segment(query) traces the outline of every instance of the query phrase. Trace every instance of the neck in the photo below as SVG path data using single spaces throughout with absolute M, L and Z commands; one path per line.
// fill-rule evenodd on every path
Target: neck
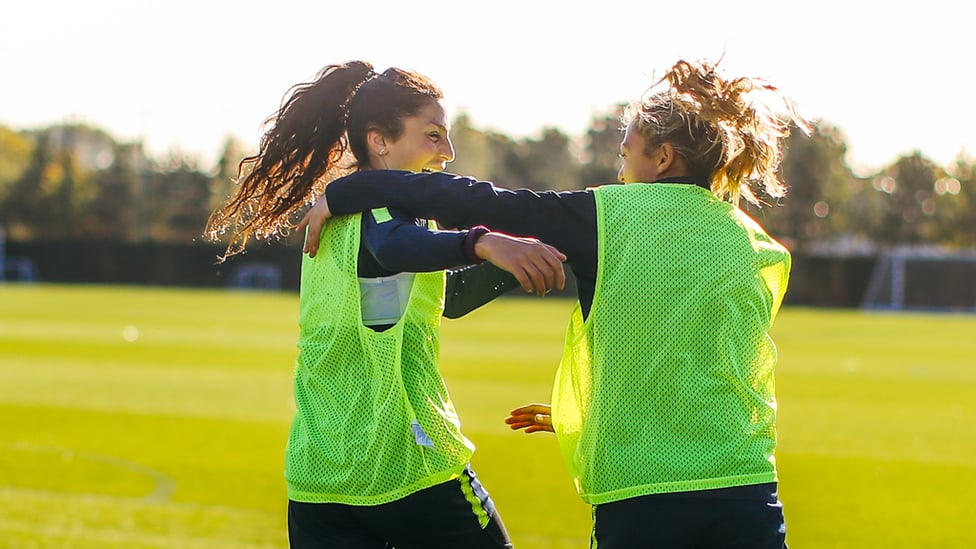
M 680 176 L 662 176 L 651 183 L 669 183 L 686 184 L 695 185 L 710 190 L 710 182 L 707 178 L 699 176 L 684 175 Z

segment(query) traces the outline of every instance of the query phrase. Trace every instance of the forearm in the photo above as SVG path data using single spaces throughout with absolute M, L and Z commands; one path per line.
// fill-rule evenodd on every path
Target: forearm
M 458 318 L 478 308 L 499 296 L 519 286 L 519 283 L 513 275 L 489 263 L 474 266 L 466 267 L 448 272 L 446 284 L 446 301 L 443 316 L 450 318 Z
M 392 272 L 426 272 L 457 268 L 472 263 L 464 258 L 462 251 L 464 232 L 417 233 L 410 238 L 406 237 L 388 241 L 380 248 L 371 251 L 382 268 Z
M 537 192 L 526 189 L 513 190 L 496 187 L 491 183 L 445 173 L 417 173 L 375 170 L 356 174 L 334 181 L 326 187 L 326 197 L 333 215 L 343 215 L 386 205 L 401 209 L 419 217 L 436 219 L 446 226 L 463 227 L 481 225 L 512 234 L 532 236 L 558 248 L 569 256 L 571 261 L 595 254 L 595 204 L 591 193 L 585 191 L 555 192 Z
M 360 262 L 360 276 L 384 276 L 400 272 L 427 272 L 455 268 L 480 262 L 474 254 L 469 231 L 436 231 L 416 224 L 416 220 L 404 217 L 401 213 L 384 208 L 365 213 L 362 222 L 363 247 L 378 268 L 363 270 L 364 264 Z M 475 229 L 475 235 L 481 233 Z

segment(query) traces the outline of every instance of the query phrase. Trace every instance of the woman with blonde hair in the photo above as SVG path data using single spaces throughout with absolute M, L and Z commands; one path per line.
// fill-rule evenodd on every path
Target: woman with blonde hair
M 809 127 L 792 102 L 764 79 L 726 77 L 714 63 L 679 61 L 625 113 L 619 183 L 560 193 L 509 189 L 451 174 L 362 173 L 335 182 L 301 223 L 317 227 L 327 218 L 387 204 L 452 225 L 484 224 L 495 229 L 533 235 L 563 251 L 577 279 L 579 303 L 570 319 L 564 352 L 553 387 L 552 405 L 531 405 L 514 410 L 507 421 L 513 429 L 555 432 L 568 469 L 582 498 L 594 507 L 591 547 L 602 549 L 711 547 L 760 549 L 785 548 L 785 524 L 777 487 L 774 371 L 777 355 L 768 334 L 785 294 L 791 265 L 789 252 L 737 205 L 741 198 L 757 203 L 786 193 L 778 171 L 785 141 L 793 125 Z M 306 251 L 315 252 L 315 241 L 306 242 Z

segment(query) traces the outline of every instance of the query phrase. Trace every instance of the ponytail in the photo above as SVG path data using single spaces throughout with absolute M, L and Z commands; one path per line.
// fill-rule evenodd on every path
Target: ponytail
M 625 124 L 634 123 L 648 144 L 649 149 L 666 142 L 671 143 L 686 162 L 693 175 L 707 177 L 716 196 L 734 203 L 742 197 L 755 204 L 760 204 L 752 188 L 757 187 L 770 197 L 782 197 L 786 190 L 779 173 L 783 142 L 794 124 L 805 131 L 809 131 L 809 122 L 799 115 L 795 104 L 775 87 L 761 79 L 744 77 L 729 79 L 717 71 L 717 63 L 702 62 L 692 63 L 683 60 L 676 63 L 642 100 L 628 107 L 624 119 Z M 785 114 L 776 112 L 765 100 L 771 96 L 785 105 Z M 666 84 L 665 89 L 653 92 L 660 84 Z
M 293 215 L 303 206 L 312 202 L 323 191 L 326 174 L 343 169 L 340 164 L 348 148 L 346 133 L 349 103 L 359 88 L 376 74 L 371 64 L 363 61 L 353 61 L 343 64 L 325 66 L 314 81 L 295 85 L 289 91 L 279 110 L 264 122 L 271 127 L 263 134 L 257 154 L 244 158 L 240 163 L 236 193 L 228 202 L 211 214 L 204 235 L 214 241 L 228 231 L 233 235 L 223 258 L 241 252 L 252 236 L 261 239 L 287 235 Z

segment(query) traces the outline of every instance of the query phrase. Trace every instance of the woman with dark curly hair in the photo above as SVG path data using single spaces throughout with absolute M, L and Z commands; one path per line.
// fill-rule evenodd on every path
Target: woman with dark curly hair
M 322 242 L 322 254 L 303 257 L 300 297 L 300 339 L 295 371 L 296 412 L 285 452 L 290 547 L 383 548 L 411 549 L 500 548 L 512 546 L 495 506 L 469 465 L 475 447 L 462 433 L 455 408 L 437 368 L 440 317 L 461 315 L 517 285 L 540 294 L 563 284 L 562 253 L 534 239 L 512 237 L 480 227 L 456 231 L 437 231 L 426 221 L 389 208 L 380 208 L 346 218 L 306 237 Z M 422 74 L 393 68 L 377 74 L 367 62 L 355 61 L 323 68 L 315 81 L 294 87 L 262 139 L 259 153 L 241 161 L 241 180 L 235 195 L 211 216 L 206 233 L 215 240 L 226 231 L 233 232 L 227 255 L 241 251 L 250 237 L 266 238 L 287 233 L 292 219 L 334 176 L 380 168 L 422 172 L 439 171 L 455 156 L 439 89 Z M 446 309 L 445 270 L 485 261 L 494 263 L 449 271 Z

